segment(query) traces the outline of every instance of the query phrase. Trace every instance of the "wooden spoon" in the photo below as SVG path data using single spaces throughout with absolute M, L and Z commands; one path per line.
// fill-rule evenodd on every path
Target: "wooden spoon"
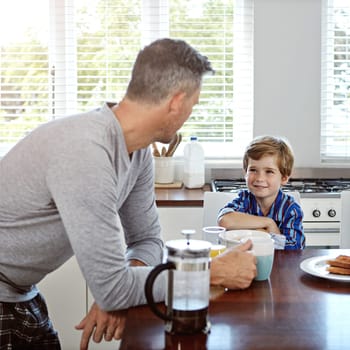
M 153 156 L 158 157 L 162 156 L 161 155 L 155 142 L 152 143 L 153 152 Z
M 173 137 L 169 144 L 168 149 L 166 153 L 166 157 L 171 156 L 171 153 L 177 142 L 178 138 L 178 134 L 176 133 Z
M 161 156 L 164 157 L 165 157 L 167 152 L 166 149 L 166 147 L 164 146 L 162 147 Z
M 166 154 L 167 157 L 173 156 L 173 155 L 175 152 L 182 139 L 182 137 L 181 133 L 177 133 L 176 135 L 175 142 L 171 141 L 170 145 L 169 146 L 168 150 Z

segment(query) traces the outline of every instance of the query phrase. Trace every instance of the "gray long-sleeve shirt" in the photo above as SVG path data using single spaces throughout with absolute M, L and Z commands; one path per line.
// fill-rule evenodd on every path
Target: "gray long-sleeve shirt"
M 105 104 L 102 108 L 53 121 L 39 127 L 16 145 L 0 162 L 0 271 L 19 286 L 33 286 L 61 265 L 74 254 L 97 304 L 104 310 L 115 310 L 145 303 L 144 290 L 145 279 L 153 266 L 161 262 L 163 245 L 160 234 L 160 229 L 154 194 L 152 160 L 149 148 L 136 151 L 129 157 L 121 128 L 111 109 Z M 31 298 L 38 292 L 34 286 L 28 293 L 18 293 L 6 283 L 0 281 L 0 301 L 23 301 Z M 154 289 L 156 300 L 163 300 L 165 293 L 164 277 L 160 276 Z M 125 259 L 139 259 L 151 267 L 128 267 Z M 121 238 L 124 231 L 127 250 L 125 254 Z M 118 214 L 123 227 L 119 225 Z

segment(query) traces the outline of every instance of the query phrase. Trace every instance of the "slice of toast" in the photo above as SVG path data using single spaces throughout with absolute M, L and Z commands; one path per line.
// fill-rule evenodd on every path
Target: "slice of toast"
M 333 266 L 328 266 L 327 269 L 330 273 L 337 274 L 346 275 L 350 275 L 350 269 L 346 268 L 339 267 Z
M 335 266 L 345 268 L 349 268 L 350 270 L 350 256 L 343 255 L 339 255 L 339 256 L 335 258 L 337 259 L 327 260 L 327 264 L 332 265 L 330 266 Z
M 340 255 L 334 259 L 330 260 L 327 260 L 326 263 L 331 266 L 326 267 L 328 271 L 332 273 L 346 275 L 350 275 L 350 256 L 344 255 Z

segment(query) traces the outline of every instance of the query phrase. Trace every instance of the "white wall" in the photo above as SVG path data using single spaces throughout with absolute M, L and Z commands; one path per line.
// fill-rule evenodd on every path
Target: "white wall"
M 254 136 L 265 134 L 270 134 L 284 136 L 288 138 L 294 148 L 296 166 L 303 167 L 315 167 L 320 166 L 320 83 L 321 61 L 321 0 L 255 0 L 254 21 L 255 28 L 254 35 L 254 58 L 255 64 L 254 71 Z
M 350 177 L 350 162 L 343 164 L 321 164 L 320 157 L 320 140 L 321 56 L 321 18 L 322 0 L 254 0 L 254 127 L 253 132 L 254 136 L 268 134 L 287 137 L 293 148 L 295 156 L 295 164 L 292 177 L 326 177 L 335 178 L 342 177 L 346 178 Z M 207 182 L 214 178 L 222 178 L 243 177 L 241 161 L 228 163 L 212 161 L 206 163 L 206 178 Z

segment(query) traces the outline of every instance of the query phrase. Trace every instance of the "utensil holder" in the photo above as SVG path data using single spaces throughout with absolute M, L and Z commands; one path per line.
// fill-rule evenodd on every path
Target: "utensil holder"
M 154 157 L 154 163 L 155 179 L 155 183 L 166 184 L 173 183 L 174 181 L 175 171 L 175 167 L 174 158 L 172 157 Z

